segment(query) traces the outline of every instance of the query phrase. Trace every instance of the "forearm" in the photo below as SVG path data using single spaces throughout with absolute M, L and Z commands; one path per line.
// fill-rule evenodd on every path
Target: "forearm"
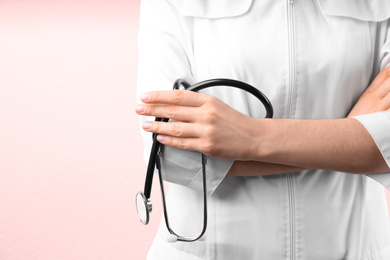
M 141 100 L 146 104 L 137 106 L 137 114 L 168 118 L 181 122 L 144 122 L 143 127 L 146 131 L 159 134 L 157 140 L 165 145 L 187 150 L 199 151 L 209 156 L 226 160 L 245 161 L 254 161 L 272 164 L 293 166 L 308 169 L 323 169 L 355 173 L 381 173 L 390 171 L 381 153 L 365 127 L 357 120 L 352 118 L 321 120 L 273 119 L 255 119 L 242 114 L 228 106 L 216 98 L 209 95 L 187 91 L 158 91 L 147 93 L 141 96 Z M 364 102 L 363 95 L 355 107 L 363 107 L 366 103 L 375 104 L 378 102 Z M 390 126 L 381 124 L 381 131 L 386 131 Z M 374 108 L 374 112 L 387 110 L 380 107 Z M 268 174 L 273 174 L 268 171 L 259 172 L 255 175 Z M 291 169 L 283 168 L 290 173 Z M 371 97 L 368 93 L 365 97 Z M 275 173 L 281 173 L 279 169 Z M 376 93 L 375 90 L 369 93 Z
M 364 127 L 356 120 L 352 119 L 304 121 L 300 120 L 289 120 L 281 119 L 269 121 L 273 135 L 268 138 L 268 148 L 264 149 L 264 145 L 258 145 L 258 158 L 276 163 L 289 163 L 307 168 L 322 168 L 357 173 L 366 173 L 388 172 L 389 170 L 376 145 Z M 390 66 L 382 70 L 357 102 L 348 117 L 390 110 Z M 228 174 L 241 176 L 283 173 L 301 169 L 291 166 L 261 162 L 256 163 L 250 162 L 240 162 L 234 164 Z
M 323 120 L 306 120 L 284 119 L 258 120 L 259 128 L 263 130 L 264 134 L 259 135 L 253 143 L 250 154 L 252 160 L 283 165 L 291 165 L 301 168 L 313 168 L 333 170 L 354 173 L 373 173 L 388 172 L 389 169 L 378 149 L 371 137 L 362 125 L 357 120 L 350 118 L 345 119 Z

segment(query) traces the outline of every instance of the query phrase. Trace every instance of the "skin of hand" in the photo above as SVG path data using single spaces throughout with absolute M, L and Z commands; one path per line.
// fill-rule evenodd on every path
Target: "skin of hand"
M 143 127 L 144 131 L 158 133 L 158 140 L 165 145 L 176 147 L 182 149 L 199 151 L 209 156 L 226 159 L 243 161 L 250 160 L 252 139 L 252 137 L 265 130 L 258 124 L 257 120 L 243 114 L 235 110 L 218 99 L 209 95 L 182 90 L 173 90 L 169 91 L 158 91 L 146 93 L 140 97 L 144 104 L 137 105 L 136 110 L 137 114 L 173 119 L 181 122 L 144 122 Z
M 145 104 L 138 105 L 135 111 L 139 114 L 173 119 L 183 122 L 145 122 L 143 126 L 144 130 L 160 134 L 158 139 L 161 143 L 182 149 L 195 150 L 210 156 L 225 159 L 236 160 L 231 169 L 229 175 L 256 175 L 283 173 L 311 168 L 316 168 L 357 173 L 370 173 L 387 172 L 389 169 L 369 134 L 357 120 L 351 118 L 332 120 L 303 120 L 281 119 L 254 119 L 238 112 L 212 96 L 186 91 L 159 91 L 146 93 L 140 98 Z M 352 109 L 349 117 L 364 114 L 390 110 L 390 67 L 381 72 Z
M 390 111 L 390 66 L 388 66 L 379 73 L 372 83 L 361 96 L 353 108 L 348 116 L 349 117 L 378 112 L 385 111 Z

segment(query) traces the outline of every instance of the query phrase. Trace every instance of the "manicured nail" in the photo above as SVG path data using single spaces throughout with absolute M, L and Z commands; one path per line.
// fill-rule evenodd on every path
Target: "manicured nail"
M 163 142 L 165 138 L 164 136 L 159 135 L 158 134 L 157 139 L 159 142 Z
M 143 125 L 143 129 L 147 130 L 151 129 L 152 123 L 150 122 L 144 122 Z
M 142 94 L 141 97 L 141 101 L 145 102 L 149 101 L 150 97 L 150 95 L 146 94 Z
M 135 111 L 138 113 L 143 113 L 145 109 L 144 106 L 139 104 L 139 105 L 136 106 Z

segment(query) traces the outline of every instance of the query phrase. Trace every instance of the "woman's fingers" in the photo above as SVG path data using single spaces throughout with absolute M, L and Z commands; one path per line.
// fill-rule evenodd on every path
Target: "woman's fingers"
M 158 135 L 157 140 L 161 143 L 168 146 L 174 147 L 185 150 L 189 150 L 198 151 L 206 154 L 206 151 L 204 151 L 204 147 L 201 145 L 200 140 L 199 138 L 182 138 L 174 137 L 170 136 Z
M 365 92 L 370 93 L 374 92 L 378 92 L 377 94 L 382 95 L 380 96 L 385 96 L 390 90 L 389 86 L 390 86 L 389 82 L 390 78 L 390 66 L 389 66 L 384 69 L 376 76 L 374 80 Z
M 194 137 L 195 138 L 199 137 L 202 133 L 196 125 L 182 122 L 169 122 L 169 123 L 154 121 L 145 121 L 142 126 L 145 131 L 150 132 L 151 132 L 163 135 L 184 138 L 190 138 Z
M 361 96 L 356 104 L 355 104 L 348 117 L 351 117 L 366 114 L 379 112 L 386 111 L 390 111 L 390 66 L 380 72 L 377 76 L 373 82 Z
M 208 95 L 200 93 L 196 93 L 191 91 L 181 90 L 173 90 L 169 91 L 156 91 L 144 93 L 141 97 L 141 101 L 145 103 L 152 104 L 170 104 L 183 106 L 187 106 L 198 107 L 204 104 L 208 100 Z
M 192 122 L 196 120 L 196 117 L 202 112 L 195 109 L 198 108 L 205 104 L 210 98 L 210 96 L 203 94 L 189 91 L 177 90 L 173 90 L 171 91 L 159 91 L 149 92 L 142 95 L 141 100 L 145 103 L 137 105 L 136 111 L 139 115 L 154 116 L 154 117 L 167 118 L 180 121 Z
M 215 97 L 209 95 L 187 91 L 177 91 L 161 91 L 149 92 L 143 95 L 141 99 L 144 103 L 137 106 L 136 110 L 138 114 L 146 116 L 151 116 L 174 119 L 181 122 L 166 122 L 148 121 L 143 124 L 144 130 L 158 134 L 157 138 L 163 144 L 181 149 L 198 151 L 210 156 L 227 159 L 240 160 L 250 160 L 249 154 L 256 146 L 254 138 L 258 134 L 259 128 L 257 124 L 258 121 L 247 116 L 233 109 Z
M 156 117 L 165 118 L 171 119 L 179 121 L 193 122 L 196 118 L 197 112 L 198 114 L 197 108 L 189 107 L 174 105 L 168 105 L 160 104 L 156 105 L 152 104 L 140 104 L 136 106 L 136 112 L 140 115 L 152 116 Z
M 203 144 L 202 139 L 202 132 L 199 127 L 194 126 L 193 124 L 180 122 L 170 122 L 168 123 L 152 121 L 153 122 L 148 121 L 143 123 L 143 129 L 146 131 L 156 133 L 158 134 L 157 139 L 159 142 L 165 145 L 175 147 L 180 149 L 189 150 L 199 151 L 204 153 L 208 152 Z

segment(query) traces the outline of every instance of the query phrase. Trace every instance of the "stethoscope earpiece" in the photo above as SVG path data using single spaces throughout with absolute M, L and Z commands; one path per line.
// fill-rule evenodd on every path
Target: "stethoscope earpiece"
M 172 234 L 168 234 L 167 237 L 167 242 L 170 243 L 174 243 L 178 241 L 178 237 L 176 235 Z

